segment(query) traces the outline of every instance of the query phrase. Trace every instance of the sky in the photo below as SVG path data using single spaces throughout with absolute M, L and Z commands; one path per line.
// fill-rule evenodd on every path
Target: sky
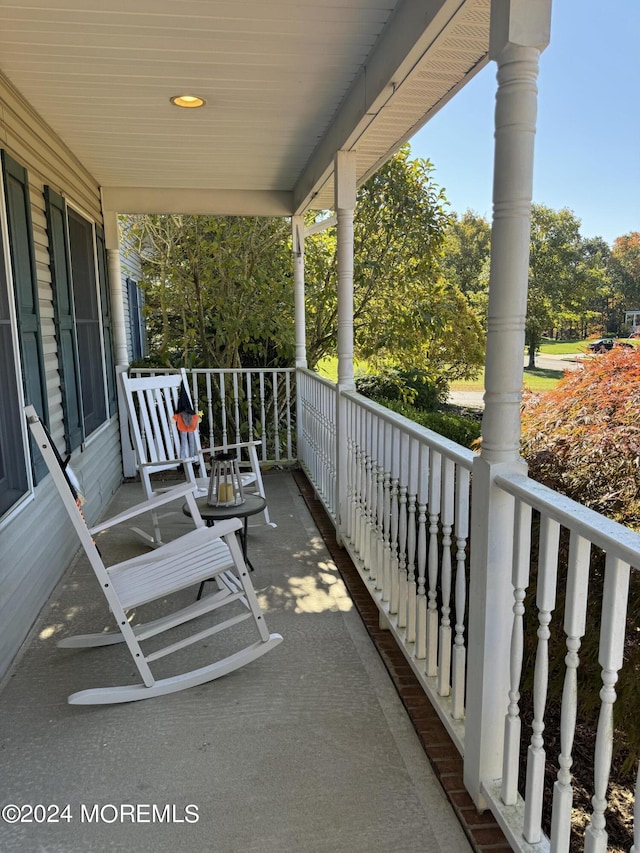
M 534 169 L 533 201 L 557 209 L 569 207 L 581 221 L 582 237 L 602 236 L 610 245 L 617 236 L 640 230 L 640 0 L 552 0 L 551 42 L 541 55 L 538 82 L 539 97 Z M 496 87 L 496 64 L 492 61 L 410 141 L 413 156 L 430 159 L 435 166 L 434 179 L 443 188 L 453 210 L 460 214 L 470 209 L 490 220 L 493 167 L 493 117 Z

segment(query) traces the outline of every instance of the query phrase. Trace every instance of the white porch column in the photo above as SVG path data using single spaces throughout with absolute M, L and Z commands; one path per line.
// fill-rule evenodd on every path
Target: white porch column
M 103 211 L 107 260 L 107 268 L 111 300 L 111 315 L 116 372 L 118 405 L 123 473 L 126 478 L 134 477 L 137 472 L 135 452 L 129 434 L 129 428 L 120 375 L 129 368 L 129 358 L 127 349 L 122 282 L 118 221 L 116 212 Z
M 107 253 L 107 263 L 111 302 L 111 315 L 113 338 L 115 365 L 129 365 L 129 359 L 127 349 L 122 285 L 122 274 L 120 256 L 119 229 L 116 212 L 104 211 L 105 244 Z
M 335 159 L 334 179 L 335 189 L 335 207 L 337 218 L 337 263 L 338 267 L 337 300 L 338 329 L 337 333 L 338 365 L 336 444 L 336 505 L 338 518 L 337 537 L 341 542 L 341 528 L 346 511 L 347 470 L 346 414 L 342 391 L 355 389 L 353 361 L 354 342 L 353 319 L 353 253 L 354 247 L 353 222 L 356 199 L 356 151 L 337 151 Z
M 302 216 L 292 216 L 292 240 L 293 262 L 294 292 L 295 326 L 295 367 L 307 368 L 306 337 L 305 301 L 304 243 L 305 239 L 304 220 Z
M 511 581 L 513 513 L 512 500 L 493 485 L 497 473 L 524 466 L 520 458 L 520 413 L 528 276 L 534 142 L 537 108 L 537 78 L 539 54 L 549 42 L 551 0 L 492 0 L 490 55 L 497 63 L 498 90 L 496 95 L 493 206 L 489 308 L 481 455 L 474 461 L 470 583 L 469 648 L 464 778 L 467 789 L 480 809 L 486 805 L 481 788 L 482 782 L 502 776 L 503 732 L 508 703 L 510 638 L 513 615 L 513 589 Z
M 293 255 L 295 346 L 295 368 L 307 368 L 306 340 L 305 295 L 304 244 L 305 239 L 304 220 L 302 216 L 292 216 L 292 251 Z M 303 421 L 300 400 L 300 394 L 296 391 L 296 437 L 298 452 L 302 445 L 302 437 Z

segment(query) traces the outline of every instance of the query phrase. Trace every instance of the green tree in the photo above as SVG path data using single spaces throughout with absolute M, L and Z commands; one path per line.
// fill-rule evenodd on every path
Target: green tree
M 491 227 L 486 219 L 472 211 L 468 210 L 460 217 L 453 212 L 445 237 L 442 264 L 443 275 L 447 282 L 456 285 L 466 298 L 486 333 L 486 325 L 488 305 L 488 276 L 490 253 Z
M 558 211 L 540 204 L 533 204 L 531 211 L 531 239 L 527 309 L 525 332 L 529 358 L 529 367 L 535 367 L 535 353 L 540 343 L 543 333 L 570 319 L 575 322 L 581 317 L 594 293 L 595 279 L 602 280 L 604 273 L 604 266 L 596 264 L 587 250 L 588 245 L 580 235 L 580 221 L 571 210 L 564 208 Z
M 640 306 L 640 232 L 631 232 L 615 239 L 612 249 L 609 266 L 613 289 L 617 294 L 623 310 L 637 310 Z
M 432 178 L 433 167 L 429 161 L 410 158 L 409 146 L 405 146 L 359 189 L 354 220 L 354 323 L 356 355 L 376 366 L 409 366 L 424 370 L 429 376 L 442 382 L 473 375 L 482 363 L 484 351 L 482 329 L 456 283 L 446 281 L 439 271 L 446 229 L 449 222 L 444 194 Z M 305 253 L 308 329 L 308 357 L 311 365 L 335 349 L 337 317 L 336 229 L 330 229 L 307 241 Z
M 144 264 L 147 327 L 149 332 L 152 353 L 161 359 L 212 367 L 235 367 L 250 364 L 290 363 L 293 352 L 293 294 L 291 284 L 290 228 L 287 220 L 277 218 L 184 216 L 140 216 L 133 219 L 133 229 Z

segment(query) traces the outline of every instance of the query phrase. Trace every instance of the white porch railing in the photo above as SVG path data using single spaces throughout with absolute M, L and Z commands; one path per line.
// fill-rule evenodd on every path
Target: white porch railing
M 480 789 L 515 850 L 568 852 L 573 798 L 571 767 L 578 701 L 579 648 L 585 632 L 591 555 L 595 548 L 606 554 L 600 624 L 599 661 L 601 668 L 600 711 L 593 760 L 594 772 L 592 810 L 583 848 L 589 853 L 606 853 L 606 797 L 612 758 L 614 688 L 623 659 L 630 566 L 640 566 L 640 536 L 522 475 L 497 476 L 496 485 L 512 498 L 513 513 L 503 535 L 513 546 L 513 607 L 509 613 L 492 612 L 491 618 L 512 624 L 511 647 L 490 649 L 497 665 L 507 665 L 511 674 L 510 691 L 504 698 L 503 778 L 480 778 Z M 464 754 L 466 704 L 465 699 L 466 627 L 482 602 L 467 602 L 472 453 L 353 392 L 345 392 L 346 428 L 343 435 L 335 435 L 336 386 L 307 371 L 299 371 L 298 387 L 302 424 L 299 459 L 336 524 L 338 534 L 358 569 L 387 624 L 460 751 Z M 562 630 L 566 650 L 557 775 L 553 788 L 550 838 L 542 834 L 546 758 L 543 732 L 548 685 L 550 632 Z M 530 583 L 531 536 L 539 529 L 535 608 L 536 637 L 527 644 L 535 649 L 531 731 L 523 734 L 520 716 L 520 694 L 525 642 L 525 595 Z M 338 442 L 346 441 L 348 466 L 344 495 L 335 495 Z M 552 621 L 558 594 L 565 600 L 562 629 Z M 560 536 L 568 541 L 568 559 L 559 561 Z M 520 758 L 526 748 L 526 774 L 522 785 L 519 776 Z M 474 493 L 473 500 L 487 500 L 486 496 Z M 639 835 L 632 849 L 640 853 Z
M 208 446 L 231 444 L 256 440 L 261 442 L 257 452 L 261 463 L 291 463 L 297 458 L 295 412 L 295 368 L 264 369 L 192 369 L 187 371 L 194 407 L 203 411 L 204 430 L 208 433 Z M 155 369 L 131 369 L 131 375 L 153 375 L 175 371 Z
M 336 485 L 337 454 L 336 437 L 336 387 L 334 383 L 308 370 L 299 370 L 297 376 L 299 423 L 298 459 L 302 462 L 319 498 L 334 522 L 337 516 Z

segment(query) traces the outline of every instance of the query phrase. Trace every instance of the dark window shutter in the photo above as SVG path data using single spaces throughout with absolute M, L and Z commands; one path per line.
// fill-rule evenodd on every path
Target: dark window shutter
M 21 428 L 21 414 L 18 402 L 18 385 L 16 373 L 9 301 L 5 269 L 4 250 L 0 239 L 0 387 L 2 391 L 0 395 L 0 517 L 27 491 L 28 485 Z
M 80 376 L 75 328 L 75 321 L 67 225 L 66 201 L 47 185 L 45 189 L 46 208 L 54 301 L 54 306 L 65 430 L 66 449 L 69 454 L 82 443 L 84 437 L 82 412 Z
M 48 412 L 44 360 L 41 337 L 36 269 L 33 242 L 27 170 L 2 151 L 2 163 L 6 198 L 9 242 L 15 295 L 24 387 L 26 401 L 34 406 L 41 419 L 48 425 Z M 36 449 L 33 455 L 34 465 L 34 477 L 37 483 L 47 473 L 46 464 Z
M 115 365 L 113 351 L 113 344 L 110 291 L 107 271 L 106 250 L 104 232 L 101 227 L 96 226 L 97 261 L 101 301 L 102 321 L 104 344 L 109 410 L 110 417 L 117 412 L 117 396 L 115 372 Z
M 136 281 L 127 277 L 128 304 L 129 310 L 129 321 L 131 336 L 131 353 L 132 361 L 139 361 L 143 356 L 141 328 L 141 314 L 138 285 Z
M 96 286 L 96 270 L 92 223 L 69 207 L 67 214 L 77 340 L 81 385 L 83 418 L 85 435 L 89 435 L 106 420 L 105 392 L 98 297 Z

